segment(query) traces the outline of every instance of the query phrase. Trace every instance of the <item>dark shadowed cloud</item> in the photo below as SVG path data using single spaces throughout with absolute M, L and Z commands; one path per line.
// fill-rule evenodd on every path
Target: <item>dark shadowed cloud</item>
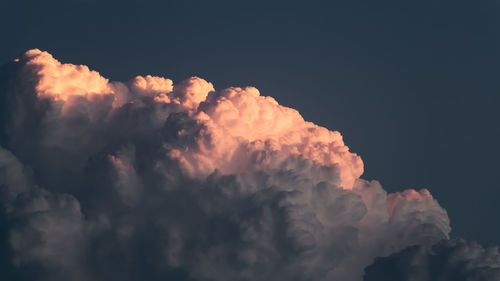
M 468 242 L 461 239 L 450 240 L 442 241 L 431 247 L 419 246 L 410 247 L 402 251 L 383 258 L 377 258 L 374 264 L 366 268 L 366 274 L 364 281 L 436 281 L 443 280 L 466 281 L 485 281 L 500 280 L 500 256 L 498 252 L 498 247 L 494 247 L 484 248 L 480 245 L 474 242 Z

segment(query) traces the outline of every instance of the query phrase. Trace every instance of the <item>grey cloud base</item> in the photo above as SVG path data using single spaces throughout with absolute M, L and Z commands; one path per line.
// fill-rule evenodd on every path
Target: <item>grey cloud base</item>
M 489 281 L 500 280 L 500 256 L 498 252 L 498 247 L 483 248 L 482 246 L 474 242 L 468 242 L 461 239 L 453 239 L 451 240 L 444 240 L 430 247 L 418 246 L 410 247 L 402 251 L 383 258 L 377 258 L 374 264 L 366 268 L 366 272 L 365 281 L 439 281 L 443 280 L 466 281 Z
M 359 178 L 362 171 L 362 160 L 344 145 L 340 134 L 304 121 L 295 110 L 283 107 L 271 98 L 261 96 L 255 88 L 232 88 L 216 92 L 211 84 L 199 78 L 191 78 L 174 85 L 170 80 L 158 77 L 137 77 L 127 83 L 111 82 L 85 67 L 60 63 L 47 53 L 31 50 L 18 60 L 4 67 L 1 74 L 0 190 L 2 209 L 2 267 L 12 280 L 165 280 L 362 280 L 365 268 L 377 257 L 389 255 L 413 245 L 429 246 L 449 236 L 450 228 L 447 213 L 426 190 L 387 194 L 377 181 L 368 182 Z

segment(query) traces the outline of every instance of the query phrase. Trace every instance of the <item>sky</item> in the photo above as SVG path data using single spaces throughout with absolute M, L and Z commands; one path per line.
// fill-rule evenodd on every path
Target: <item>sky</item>
M 192 76 L 198 76 L 212 83 L 216 89 L 251 86 L 258 88 L 261 95 L 274 97 L 281 105 L 297 109 L 305 120 L 341 133 L 347 146 L 363 158 L 364 167 L 363 179 L 379 181 L 387 192 L 399 192 L 409 188 L 426 188 L 447 212 L 451 222 L 451 236 L 476 241 L 484 245 L 500 245 L 500 227 L 498 223 L 500 187 L 496 177 L 500 156 L 499 69 L 500 3 L 496 1 L 272 1 L 104 1 L 68 0 L 64 1 L 4 1 L 0 3 L 0 62 L 9 63 L 29 49 L 37 48 L 48 52 L 61 62 L 86 65 L 113 81 L 128 81 L 138 75 L 152 75 L 171 78 L 176 83 Z

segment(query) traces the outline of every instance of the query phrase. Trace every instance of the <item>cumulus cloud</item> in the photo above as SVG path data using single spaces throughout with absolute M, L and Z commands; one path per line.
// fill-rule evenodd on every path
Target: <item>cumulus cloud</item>
M 362 280 L 364 268 L 373 262 L 375 257 L 386 256 L 413 245 L 428 246 L 448 237 L 450 229 L 447 213 L 426 190 L 387 194 L 378 182 L 361 180 L 363 161 L 345 145 L 340 133 L 305 121 L 296 110 L 279 105 L 273 98 L 261 95 L 255 87 L 232 88 L 216 91 L 212 83 L 196 77 L 174 84 L 172 80 L 160 77 L 138 76 L 125 83 L 110 81 L 87 67 L 61 63 L 44 51 L 31 50 L 3 68 L 0 103 L 5 109 L 1 121 L 0 178 L 2 217 L 7 227 L 4 242 L 11 253 L 6 258 L 10 272 L 19 280 L 30 274 L 36 274 L 38 280 L 328 280 Z

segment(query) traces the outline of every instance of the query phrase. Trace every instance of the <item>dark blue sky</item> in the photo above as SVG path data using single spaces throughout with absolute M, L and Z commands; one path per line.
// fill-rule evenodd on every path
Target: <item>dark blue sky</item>
M 407 188 L 428 188 L 449 213 L 454 235 L 488 244 L 500 244 L 500 227 L 498 223 L 500 187 L 497 179 L 500 153 L 500 86 L 499 82 L 500 44 L 500 1 L 314 1 L 261 3 L 256 1 L 118 1 L 77 0 L 57 1 L 0 1 L 0 62 L 8 62 L 27 49 L 38 48 L 48 51 L 61 61 L 87 65 L 114 80 L 127 80 L 138 74 L 151 74 L 172 78 L 176 81 L 195 75 L 213 82 L 217 90 L 229 86 L 257 86 L 263 95 L 273 96 L 282 104 L 298 109 L 305 119 L 341 132 L 352 151 L 361 155 L 365 163 L 365 178 L 379 180 L 387 191 L 398 191 Z

